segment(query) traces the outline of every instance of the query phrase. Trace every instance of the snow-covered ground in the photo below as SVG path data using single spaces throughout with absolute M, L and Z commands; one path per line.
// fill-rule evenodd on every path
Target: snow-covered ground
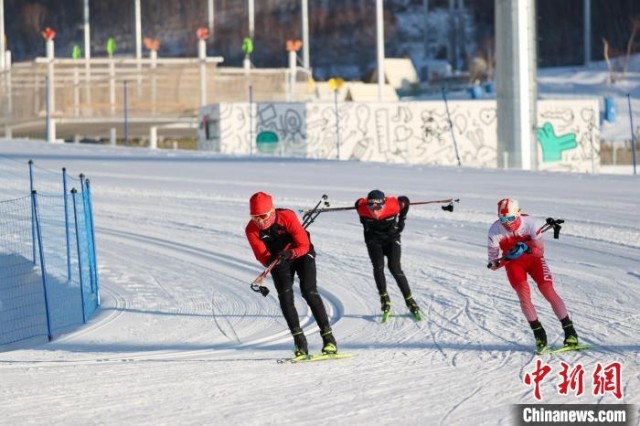
M 0 353 L 0 424 L 440 424 L 444 425 L 513 424 L 512 404 L 537 403 L 533 386 L 524 383 L 541 362 L 553 370 L 541 383 L 542 403 L 640 403 L 640 262 L 640 195 L 637 176 L 590 175 L 263 158 L 231 158 L 201 153 L 3 141 L 0 150 L 2 168 L 32 160 L 40 167 L 86 174 L 91 179 L 103 306 L 89 324 L 52 342 Z M 432 205 L 411 207 L 403 240 L 403 266 L 425 318 L 418 324 L 408 315 L 395 284 L 388 274 L 394 315 L 388 324 L 379 324 L 379 304 L 359 222 L 354 212 L 322 213 L 310 229 L 317 252 L 318 280 L 341 351 L 358 355 L 353 359 L 293 365 L 275 362 L 291 353 L 292 342 L 273 291 L 266 299 L 250 290 L 249 284 L 261 271 L 244 237 L 250 194 L 260 190 L 272 193 L 278 206 L 297 210 L 312 207 L 323 193 L 328 195 L 333 206 L 348 206 L 373 188 L 408 196 L 414 201 L 460 197 L 453 214 Z M 486 268 L 486 231 L 496 218 L 496 201 L 506 196 L 518 198 L 524 211 L 539 218 L 551 216 L 567 220 L 558 241 L 545 233 L 547 259 L 582 341 L 596 345 L 591 351 L 541 357 L 534 355 L 532 335 L 503 270 L 492 272 Z M 536 288 L 533 297 L 552 344 L 562 344 L 562 329 Z M 321 340 L 309 310 L 297 292 L 296 301 L 312 352 L 319 352 Z M 573 372 L 583 368 L 584 393 L 576 397 L 576 389 L 560 394 L 563 361 Z M 599 367 L 614 370 L 617 362 L 622 367 L 620 380 L 600 389 L 593 383 Z

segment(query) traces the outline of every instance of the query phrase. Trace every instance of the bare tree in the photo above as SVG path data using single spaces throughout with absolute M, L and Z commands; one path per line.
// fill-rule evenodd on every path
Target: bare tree
M 627 43 L 626 52 L 623 52 L 612 47 L 606 38 L 603 38 L 603 53 L 609 72 L 608 83 L 614 83 L 624 79 L 629 62 L 631 53 L 633 52 L 634 42 L 635 37 L 640 31 L 640 18 L 637 18 L 632 21 L 632 29 L 629 39 Z

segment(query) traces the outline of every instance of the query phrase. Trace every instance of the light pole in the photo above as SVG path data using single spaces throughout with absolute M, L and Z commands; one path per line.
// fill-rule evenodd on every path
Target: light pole
M 377 49 L 377 63 L 378 85 L 378 101 L 383 101 L 383 91 L 385 79 L 384 60 L 385 53 L 384 50 L 384 32 L 383 9 L 383 0 L 376 0 L 376 19 Z
M 429 57 L 429 51 L 428 24 L 429 4 L 429 0 L 423 0 L 423 33 L 424 53 L 425 57 Z
M 340 143 L 341 145 L 340 136 L 340 119 L 338 107 L 338 92 L 343 85 L 345 81 L 341 78 L 331 78 L 328 82 L 329 87 L 334 93 L 334 106 L 335 110 L 336 130 L 336 159 L 340 161 Z
M 90 34 L 89 11 L 89 0 L 84 0 L 84 45 L 85 49 L 84 55 L 86 60 L 90 59 Z
M 6 49 L 5 42 L 5 37 L 4 14 L 4 0 L 0 0 L 0 70 L 5 70 L 5 53 Z
M 140 61 L 142 54 L 142 41 L 141 32 L 142 34 L 141 25 L 141 3 L 140 5 L 141 0 L 135 0 L 135 20 L 136 54 L 136 60 Z
M 248 0 L 248 11 L 249 33 L 249 37 L 252 41 L 254 40 L 255 26 L 255 13 L 254 0 Z
M 213 36 L 214 34 L 214 0 L 208 0 L 208 13 L 209 33 Z
M 584 12 L 584 64 L 587 65 L 591 62 L 591 0 L 583 0 Z
M 309 31 L 308 0 L 302 0 L 301 8 L 302 20 L 302 37 L 303 59 L 303 67 L 308 70 L 310 68 L 309 45 Z

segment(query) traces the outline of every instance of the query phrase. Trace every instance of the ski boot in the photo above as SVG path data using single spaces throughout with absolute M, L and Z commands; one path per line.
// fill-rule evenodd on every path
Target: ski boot
M 409 296 L 409 297 L 405 299 L 406 304 L 416 321 L 420 321 L 421 320 L 421 316 L 419 308 L 412 296 Z
M 574 328 L 571 320 L 568 316 L 561 320 L 561 321 L 565 334 L 565 338 L 563 344 L 570 347 L 576 346 L 579 344 L 578 337 L 577 333 Z
M 547 336 L 545 331 L 541 324 L 538 320 L 536 320 L 529 323 L 533 331 L 536 345 L 538 354 L 542 352 L 547 348 Z
M 333 335 L 330 329 L 320 333 L 323 339 L 323 343 L 322 354 L 327 355 L 333 355 L 337 353 L 337 344 L 334 336 Z
M 294 348 L 294 354 L 296 358 L 302 358 L 308 356 L 308 349 L 306 337 L 300 328 L 292 333 L 294 340 L 295 347 Z
M 387 293 L 384 293 L 380 295 L 381 307 L 381 309 L 383 313 L 381 322 L 384 323 L 386 322 L 390 314 L 390 310 L 391 304 L 390 299 Z

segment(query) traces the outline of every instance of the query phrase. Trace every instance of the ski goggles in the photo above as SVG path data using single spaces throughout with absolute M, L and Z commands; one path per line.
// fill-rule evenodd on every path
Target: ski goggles
M 516 216 L 515 215 L 511 215 L 509 216 L 502 216 L 499 218 L 501 223 L 507 223 L 512 222 L 516 220 Z
M 255 221 L 259 220 L 263 221 L 269 218 L 271 212 L 267 212 L 267 213 L 255 215 L 250 215 L 251 219 Z
M 368 199 L 367 201 L 367 205 L 370 209 L 375 210 L 377 210 L 382 209 L 385 203 L 385 199 Z

